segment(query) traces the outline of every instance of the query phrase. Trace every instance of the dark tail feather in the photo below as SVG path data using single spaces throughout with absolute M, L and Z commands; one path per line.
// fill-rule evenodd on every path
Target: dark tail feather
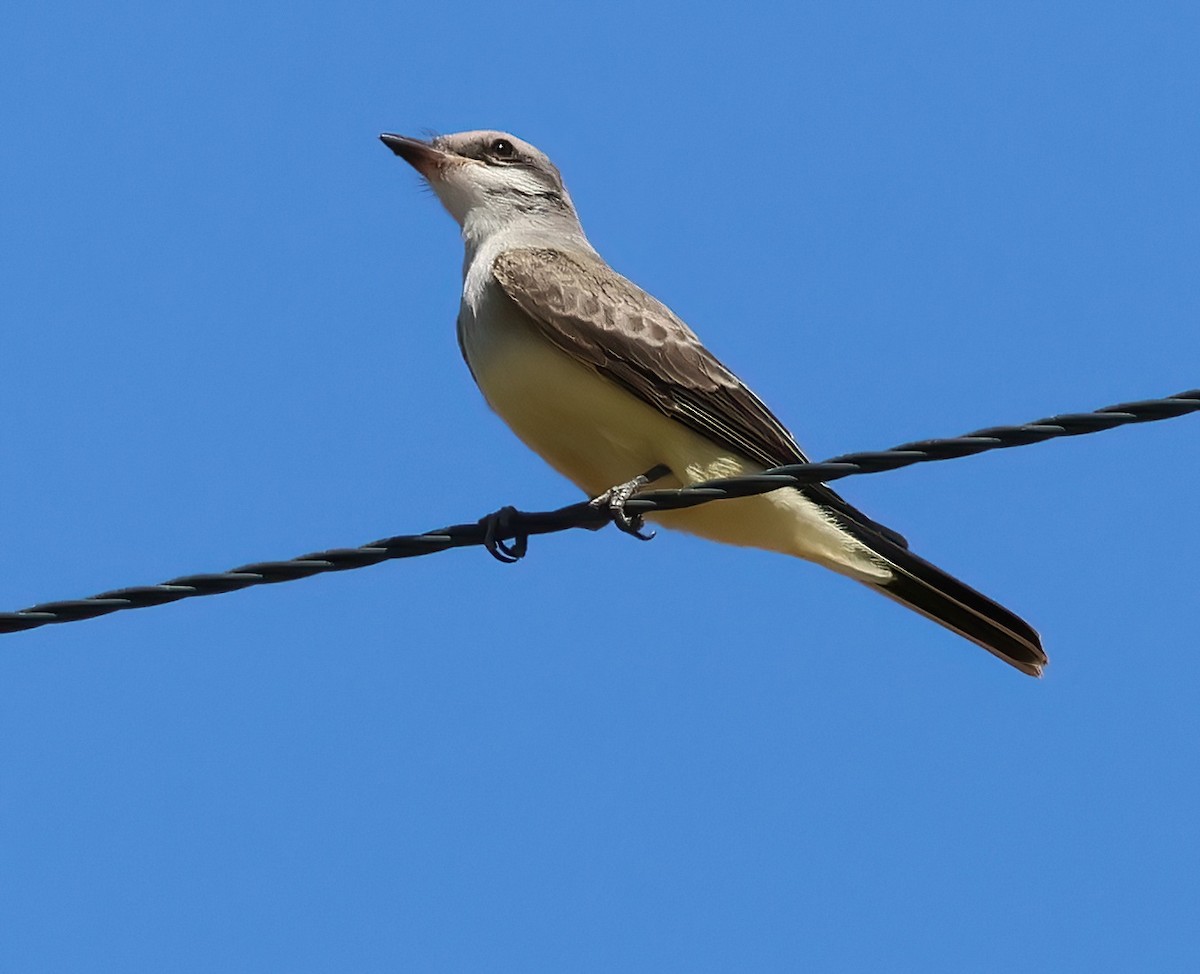
M 1048 661 L 1037 632 L 1017 615 L 929 563 L 902 548 L 902 558 L 888 558 L 895 572 L 892 580 L 878 587 L 883 593 L 972 641 L 1028 675 L 1039 677 Z
M 942 570 L 868 528 L 842 520 L 843 524 L 861 541 L 890 564 L 894 576 L 888 582 L 872 586 L 884 594 L 970 640 L 1025 673 L 1037 677 L 1048 662 L 1038 633 L 1020 617 Z

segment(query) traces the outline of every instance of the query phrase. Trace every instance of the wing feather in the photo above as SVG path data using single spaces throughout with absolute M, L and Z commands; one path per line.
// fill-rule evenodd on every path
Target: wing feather
M 617 273 L 597 256 L 541 248 L 518 248 L 501 253 L 491 266 L 495 278 L 506 294 L 556 347 L 620 385 L 666 415 L 747 458 L 769 467 L 808 460 L 789 431 L 754 393 L 705 348 L 693 331 L 662 303 Z M 904 537 L 863 515 L 825 485 L 802 488 L 803 493 L 843 520 L 883 535 L 904 547 Z
M 692 330 L 660 302 L 614 271 L 598 258 L 547 249 L 516 249 L 501 254 L 493 263 L 493 273 L 507 295 L 535 322 L 549 340 L 560 349 L 601 372 L 669 416 L 767 467 L 804 460 L 803 454 L 794 439 L 767 407 L 703 346 Z

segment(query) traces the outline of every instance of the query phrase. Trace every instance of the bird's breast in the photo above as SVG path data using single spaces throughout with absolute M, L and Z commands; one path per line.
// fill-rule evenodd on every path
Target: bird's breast
M 459 339 L 465 359 L 488 404 L 527 445 L 586 492 L 595 495 L 656 465 L 654 440 L 661 439 L 661 427 L 674 427 L 662 414 L 553 345 L 498 288 L 471 307 L 465 300 L 459 319 Z

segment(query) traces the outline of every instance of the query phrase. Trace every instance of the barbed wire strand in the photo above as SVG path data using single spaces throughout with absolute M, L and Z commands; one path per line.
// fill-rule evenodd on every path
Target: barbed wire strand
M 93 618 L 122 610 L 160 605 L 188 598 L 220 594 L 255 586 L 290 581 L 323 573 L 361 568 L 389 560 L 422 556 L 458 547 L 487 545 L 493 552 L 496 542 L 516 541 L 511 550 L 521 557 L 527 537 L 575 528 L 598 529 L 613 520 L 613 512 L 585 501 L 547 512 L 522 512 L 510 507 L 475 522 L 454 525 L 420 534 L 390 537 L 356 548 L 341 548 L 307 554 L 290 560 L 250 563 L 225 572 L 187 575 L 159 584 L 113 590 L 82 599 L 42 603 L 16 612 L 0 613 L 0 634 Z M 848 453 L 824 461 L 776 467 L 755 475 L 718 479 L 679 489 L 640 491 L 627 501 L 625 509 L 631 516 L 687 508 L 719 500 L 751 496 L 788 486 L 803 486 L 896 469 L 919 463 L 940 461 L 1042 442 L 1049 439 L 1093 433 L 1126 425 L 1169 419 L 1200 411 L 1200 388 L 1165 398 L 1118 404 L 1086 413 L 1060 414 L 1022 425 L 991 427 L 957 437 L 909 442 L 883 451 Z

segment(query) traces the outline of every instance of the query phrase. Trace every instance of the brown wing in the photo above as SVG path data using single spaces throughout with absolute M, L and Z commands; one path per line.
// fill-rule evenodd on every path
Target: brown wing
M 769 467 L 808 460 L 791 434 L 756 395 L 704 347 L 691 329 L 659 301 L 610 268 L 599 257 L 538 248 L 505 251 L 493 262 L 493 274 L 509 298 L 515 302 L 555 346 L 614 381 L 660 411 L 743 456 Z M 860 513 L 824 484 L 801 489 L 804 494 L 837 515 L 847 525 L 885 535 L 896 544 L 907 546 L 902 536 Z
M 519 249 L 503 253 L 493 263 L 493 273 L 508 296 L 543 330 L 545 337 L 562 350 L 605 375 L 656 408 L 719 443 L 768 467 L 805 460 L 793 437 L 764 404 L 702 345 L 691 329 L 660 302 L 611 269 L 600 258 L 545 249 Z

